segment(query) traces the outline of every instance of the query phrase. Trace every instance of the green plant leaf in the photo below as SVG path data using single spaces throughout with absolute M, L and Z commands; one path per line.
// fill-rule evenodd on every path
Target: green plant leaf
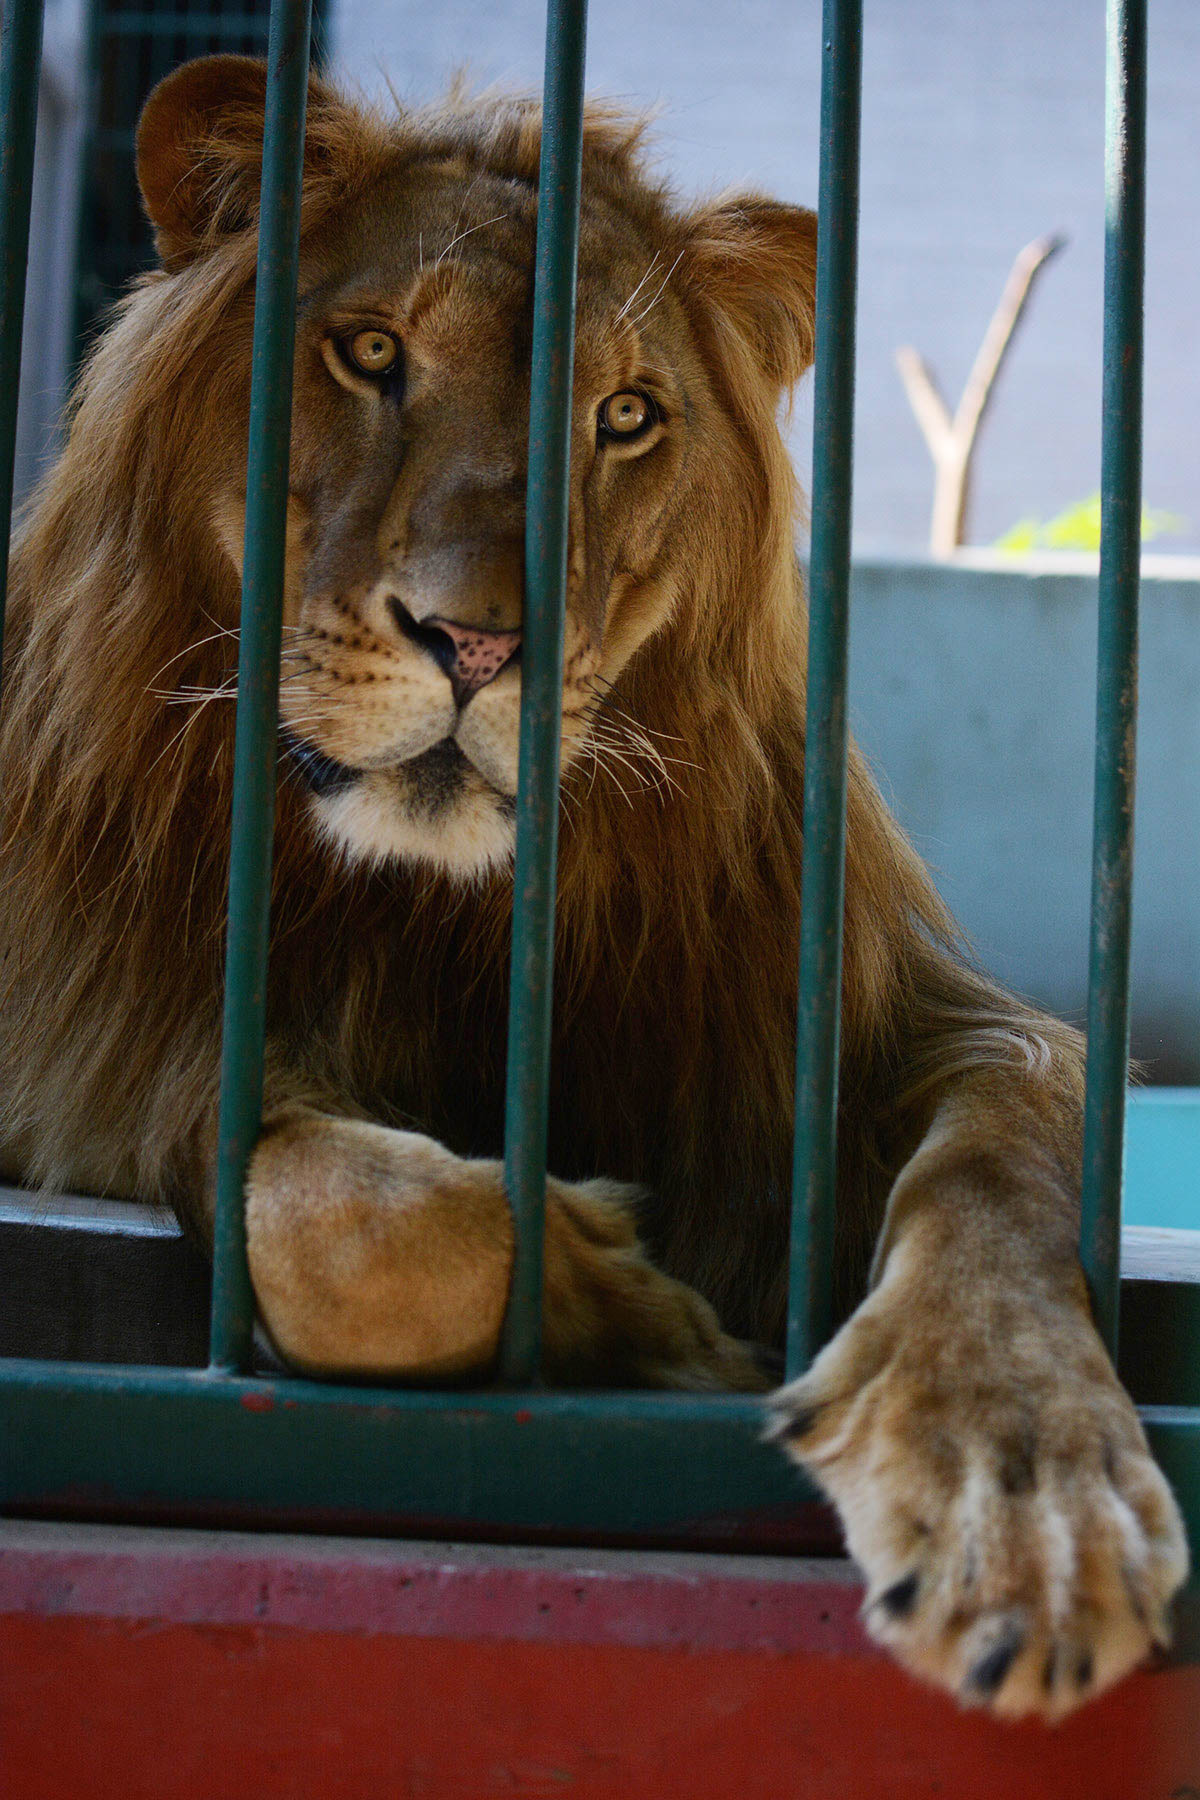
M 994 542 L 994 548 L 1013 555 L 1040 549 L 1067 550 L 1097 552 L 1100 546 L 1101 494 L 1097 491 L 1043 522 L 1031 517 L 1024 517 Z M 1141 519 L 1141 542 L 1147 542 L 1164 535 L 1180 535 L 1189 531 L 1189 520 L 1166 510 L 1143 507 Z

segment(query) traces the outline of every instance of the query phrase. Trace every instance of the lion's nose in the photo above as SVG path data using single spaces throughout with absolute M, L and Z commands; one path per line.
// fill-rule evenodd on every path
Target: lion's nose
M 521 634 L 519 630 L 497 630 L 459 623 L 443 618 L 432 618 L 426 622 L 428 629 L 444 634 L 452 647 L 447 655 L 435 654 L 456 687 L 468 695 L 488 684 L 511 662 L 519 649 Z
M 432 617 L 419 622 L 396 600 L 392 600 L 392 610 L 404 635 L 427 651 L 450 680 L 457 700 L 460 705 L 495 678 L 517 656 L 521 638 L 520 630 L 497 630 L 477 625 L 467 625 L 442 617 Z

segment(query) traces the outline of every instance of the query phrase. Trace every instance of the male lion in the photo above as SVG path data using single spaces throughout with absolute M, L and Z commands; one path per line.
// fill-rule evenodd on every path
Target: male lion
M 266 1116 L 247 1182 L 248 1249 L 260 1313 L 280 1351 L 300 1369 L 406 1379 L 485 1371 L 498 1343 L 513 1245 L 499 1151 L 517 741 L 527 415 L 539 112 L 521 101 L 453 101 L 433 114 L 378 117 L 313 78 L 304 174 Z M 638 165 L 638 127 L 594 110 L 586 134 L 571 476 L 562 835 L 544 1320 L 552 1379 L 691 1387 L 762 1386 L 750 1341 L 779 1343 L 784 1319 L 801 829 L 805 636 L 792 539 L 795 485 L 775 419 L 781 396 L 812 361 L 814 216 L 752 195 L 684 212 Z M 3 1163 L 24 1181 L 169 1202 L 202 1237 L 210 1230 L 238 602 L 264 72 L 255 61 L 220 57 L 183 67 L 154 91 L 140 124 L 139 175 L 163 264 L 124 301 L 84 371 L 67 445 L 15 548 L 4 728 Z M 843 1326 L 807 1376 L 777 1397 L 782 1438 L 834 1498 L 866 1580 L 868 1625 L 914 1670 L 998 1712 L 1058 1714 L 1114 1680 L 1165 1634 L 1164 1609 L 1187 1569 L 1180 1518 L 1092 1325 L 1076 1255 L 1082 1049 L 1076 1034 L 1016 1002 L 967 966 L 928 877 L 854 755 L 848 818 L 838 1280 Z

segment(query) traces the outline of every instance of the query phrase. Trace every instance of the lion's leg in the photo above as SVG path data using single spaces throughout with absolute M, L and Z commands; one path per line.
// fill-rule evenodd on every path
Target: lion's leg
M 422 1379 L 486 1372 L 498 1348 L 512 1265 L 513 1229 L 498 1162 L 461 1159 L 428 1137 L 297 1107 L 271 1119 L 251 1159 L 246 1192 L 247 1245 L 252 1279 L 261 1315 L 282 1355 L 311 1373 Z M 546 1216 L 544 1307 L 545 1370 L 552 1381 L 706 1388 L 765 1386 L 748 1349 L 722 1333 L 712 1309 L 696 1293 L 653 1268 L 640 1249 L 630 1211 L 631 1191 L 603 1182 L 565 1183 L 550 1180 Z
M 1167 1635 L 1167 1603 L 1186 1575 L 1187 1555 L 1178 1511 L 1090 1318 L 1075 1246 L 1078 1212 L 1071 1142 L 1078 1107 L 1037 1094 L 1037 1077 L 1010 1072 L 957 1080 L 943 1095 L 927 1134 L 892 1189 L 869 1296 L 801 1379 L 778 1395 L 779 1436 L 838 1504 L 850 1549 L 867 1577 L 866 1622 L 911 1669 L 971 1702 L 1008 1714 L 1060 1715 L 1121 1676 Z

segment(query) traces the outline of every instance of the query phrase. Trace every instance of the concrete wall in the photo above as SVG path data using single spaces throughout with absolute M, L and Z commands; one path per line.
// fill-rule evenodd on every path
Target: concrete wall
M 953 407 L 1017 248 L 1044 231 L 1065 231 L 1071 245 L 1044 274 L 981 437 L 971 541 L 988 543 L 1025 513 L 1046 517 L 1099 487 L 1104 9 L 1098 0 L 870 0 L 865 9 L 861 283 L 856 530 L 862 548 L 921 553 L 927 541 L 932 466 L 891 362 L 896 345 L 911 341 L 934 362 Z M 749 182 L 796 200 L 816 201 L 820 0 L 742 0 L 732 8 L 706 0 L 605 0 L 590 15 L 588 87 L 639 107 L 658 104 L 661 159 L 686 190 Z M 1157 0 L 1151 9 L 1145 493 L 1149 504 L 1188 516 L 1192 525 L 1179 546 L 1200 547 L 1200 238 L 1195 222 L 1200 149 L 1200 7 L 1195 0 Z M 385 70 L 401 93 L 428 98 L 464 63 L 481 79 L 541 86 L 543 0 L 440 0 L 436 8 L 410 0 L 334 0 L 334 43 L 341 66 L 377 93 Z M 806 396 L 796 413 L 797 458 L 806 467 L 811 429 Z
M 1019 570 L 863 563 L 855 571 L 852 620 L 851 720 L 883 786 L 985 964 L 1011 986 L 1082 1022 L 1086 1001 L 1096 642 L 1096 583 L 1092 574 L 1057 572 L 1046 561 Z M 1152 1081 L 1200 1081 L 1200 565 L 1192 563 L 1190 580 L 1147 572 L 1143 589 L 1134 926 L 1134 1048 Z

